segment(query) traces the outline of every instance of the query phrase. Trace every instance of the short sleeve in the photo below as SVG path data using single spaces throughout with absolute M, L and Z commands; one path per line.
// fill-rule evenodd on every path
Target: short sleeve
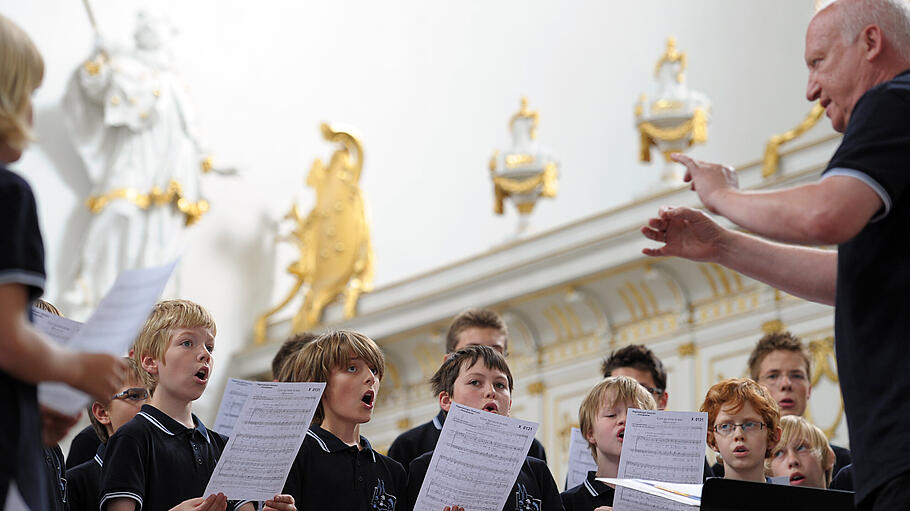
M 22 284 L 28 288 L 28 297 L 31 302 L 43 293 L 45 282 L 44 257 L 44 249 L 38 222 L 36 202 L 29 186 L 22 178 L 5 169 L 0 168 L 0 284 Z
M 887 213 L 891 205 L 898 203 L 910 185 L 910 132 L 907 122 L 910 117 L 910 90 L 893 85 L 885 84 L 869 91 L 857 102 L 840 146 L 826 168 L 825 175 L 848 175 L 852 170 L 869 178 L 857 176 L 881 196 Z
M 100 502 L 100 510 L 104 510 L 107 501 L 119 498 L 129 498 L 137 501 L 137 511 L 142 508 L 146 483 L 145 468 L 148 462 L 148 453 L 146 445 L 131 436 L 118 431 L 108 440 L 99 488 Z

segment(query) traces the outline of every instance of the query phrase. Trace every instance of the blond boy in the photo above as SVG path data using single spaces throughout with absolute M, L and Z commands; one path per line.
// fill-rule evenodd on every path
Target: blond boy
M 791 485 L 826 488 L 831 482 L 835 456 L 824 434 L 819 428 L 801 417 L 792 415 L 781 418 L 782 434 L 779 442 L 774 448 L 766 465 L 768 472 L 775 477 L 787 476 Z
M 597 464 L 597 470 L 588 472 L 585 482 L 562 493 L 561 498 L 566 511 L 589 511 L 601 506 L 612 506 L 614 493 L 614 488 L 595 479 L 605 477 L 613 478 L 617 476 L 625 429 L 627 410 L 631 408 L 653 410 L 658 408 L 653 395 L 634 379 L 626 376 L 614 376 L 606 379 L 594 387 L 583 400 L 579 410 L 579 423 L 582 434 L 587 441 L 593 457 Z

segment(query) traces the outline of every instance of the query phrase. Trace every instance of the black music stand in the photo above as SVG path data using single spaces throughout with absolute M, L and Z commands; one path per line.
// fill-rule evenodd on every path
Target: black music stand
M 810 488 L 739 481 L 719 478 L 712 478 L 707 480 L 703 486 L 700 510 L 705 511 L 766 511 L 770 509 L 777 511 L 801 511 L 813 509 L 823 509 L 827 511 L 856 511 L 853 502 L 855 493 L 836 490 L 824 490 L 817 488 Z

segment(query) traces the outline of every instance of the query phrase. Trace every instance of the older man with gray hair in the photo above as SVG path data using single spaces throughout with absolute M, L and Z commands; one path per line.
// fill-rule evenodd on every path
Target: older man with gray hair
M 910 265 L 906 263 L 910 218 L 910 3 L 906 0 L 836 0 L 817 12 L 807 28 L 805 58 L 809 71 L 807 99 L 821 102 L 835 130 L 845 133 L 841 143 L 818 182 L 777 190 L 751 192 L 739 190 L 734 169 L 677 155 L 675 159 L 687 167 L 686 179 L 707 209 L 762 237 L 722 228 L 707 215 L 693 209 L 665 207 L 641 229 L 646 238 L 665 243 L 662 247 L 642 250 L 648 256 L 679 256 L 694 260 L 716 262 L 789 293 L 816 302 L 835 305 L 835 336 L 839 373 L 853 455 L 856 502 L 861 509 L 910 509 L 910 435 L 906 432 L 910 417 L 910 337 L 902 320 L 910 302 Z M 838 250 L 822 250 L 805 246 L 836 245 Z

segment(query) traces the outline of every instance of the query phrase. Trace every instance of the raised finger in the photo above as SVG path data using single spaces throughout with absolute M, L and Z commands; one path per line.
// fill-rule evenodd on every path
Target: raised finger
M 688 168 L 691 168 L 697 166 L 697 162 L 693 159 L 685 154 L 679 153 L 671 153 L 670 158 L 674 161 L 680 163 L 684 165 Z
M 667 227 L 667 223 L 664 219 L 660 218 L 650 218 L 648 222 L 648 226 L 654 229 L 664 229 Z

